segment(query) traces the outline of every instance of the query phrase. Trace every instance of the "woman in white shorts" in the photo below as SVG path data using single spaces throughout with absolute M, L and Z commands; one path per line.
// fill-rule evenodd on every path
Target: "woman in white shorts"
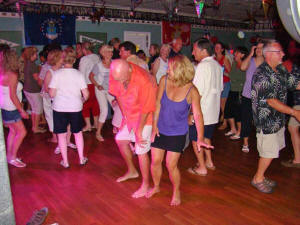
M 33 133 L 43 133 L 47 131 L 44 129 L 39 128 L 39 124 L 40 118 L 43 112 L 43 107 L 42 98 L 40 94 L 41 88 L 39 82 L 39 69 L 35 62 L 37 59 L 37 49 L 34 47 L 27 47 L 25 50 L 24 54 L 25 58 L 24 69 L 24 93 L 32 109 L 31 115 L 32 123 L 32 129 Z

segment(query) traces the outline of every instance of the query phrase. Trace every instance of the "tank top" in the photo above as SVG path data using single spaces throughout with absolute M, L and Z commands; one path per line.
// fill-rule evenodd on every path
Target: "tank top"
M 50 93 L 48 93 L 45 91 L 44 82 L 41 90 L 41 96 L 45 98 L 51 98 L 49 94 Z M 54 73 L 54 72 L 51 68 L 46 72 L 50 71 L 52 78 Z
M 0 102 L 0 108 L 5 110 L 10 111 L 16 110 L 16 106 L 14 104 L 11 100 L 10 95 L 10 91 L 9 86 L 6 86 L 0 85 L 0 97 L 1 95 Z M 21 103 L 22 100 L 22 93 L 23 85 L 19 82 L 18 81 L 16 93 L 18 98 Z
M 223 77 L 223 83 L 226 83 L 230 81 L 230 79 L 228 75 L 227 77 L 228 71 L 225 66 L 224 64 L 225 56 L 224 54 L 223 57 L 219 60 L 218 61 L 215 55 L 214 59 L 222 66 L 220 67 L 224 68 Z
M 170 136 L 185 135 L 188 131 L 188 118 L 190 106 L 187 101 L 186 98 L 190 91 L 192 87 L 189 89 L 185 97 L 182 101 L 178 102 L 173 101 L 168 98 L 166 89 L 167 87 L 167 76 L 166 78 L 165 84 L 165 88 L 161 101 L 161 105 L 159 117 L 158 122 L 158 127 L 159 131 L 161 134 Z
M 160 63 L 158 71 L 157 70 L 156 77 L 157 83 L 159 83 L 162 76 L 167 74 L 168 64 L 168 59 L 166 63 L 161 57 L 159 57 Z

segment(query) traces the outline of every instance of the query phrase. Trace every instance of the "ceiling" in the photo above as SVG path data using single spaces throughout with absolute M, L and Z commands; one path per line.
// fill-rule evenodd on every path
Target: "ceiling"
M 217 19 L 229 21 L 237 21 L 241 22 L 243 21 L 247 22 L 254 18 L 258 21 L 262 21 L 265 20 L 264 15 L 262 4 L 262 0 L 221 0 L 219 8 L 217 9 L 212 8 L 213 0 L 205 0 L 204 10 L 203 10 L 201 18 L 213 19 Z M 164 3 L 171 4 L 172 2 L 176 2 L 176 0 L 134 0 L 141 3 L 135 8 L 135 11 L 155 12 L 160 13 L 167 13 L 164 7 Z M 27 0 L 27 2 L 38 3 L 47 3 L 71 5 L 88 6 L 92 6 L 94 1 L 97 7 L 101 7 L 103 4 L 102 0 L 36 0 Z M 178 0 L 178 14 L 186 16 L 197 17 L 194 2 L 193 0 Z M 110 8 L 130 10 L 131 8 L 131 0 L 105 0 L 105 8 Z

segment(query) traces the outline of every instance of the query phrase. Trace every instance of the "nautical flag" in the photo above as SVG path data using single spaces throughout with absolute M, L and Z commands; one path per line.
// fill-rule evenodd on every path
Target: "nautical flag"
M 44 45 L 52 43 L 57 43 L 63 45 L 72 45 L 76 43 L 75 30 L 75 26 L 76 16 L 68 15 L 46 14 L 38 14 L 28 13 L 24 12 L 24 17 L 25 39 L 26 45 Z

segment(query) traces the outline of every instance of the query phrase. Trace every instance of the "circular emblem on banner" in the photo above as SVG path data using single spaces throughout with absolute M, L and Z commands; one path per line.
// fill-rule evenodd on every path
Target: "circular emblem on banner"
M 43 22 L 41 26 L 41 31 L 44 36 L 48 39 L 50 40 L 54 40 L 54 39 L 58 38 L 58 36 L 62 35 L 62 24 L 60 19 L 55 19 L 51 18 L 44 21 Z

